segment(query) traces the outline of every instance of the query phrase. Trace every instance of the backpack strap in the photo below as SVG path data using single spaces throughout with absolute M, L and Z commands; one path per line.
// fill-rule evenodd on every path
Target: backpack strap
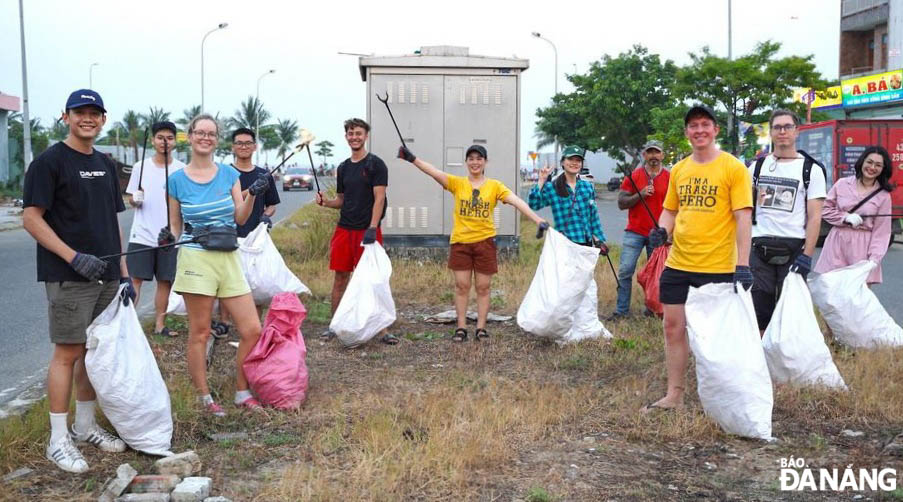
M 764 156 L 757 159 L 756 160 L 755 166 L 752 178 L 753 185 L 752 190 L 753 201 L 752 214 L 752 225 L 756 225 L 757 221 L 756 216 L 756 208 L 758 197 L 758 187 L 757 189 L 759 174 L 760 176 L 761 169 L 767 156 Z
M 806 196 L 804 198 L 804 208 L 805 220 L 808 221 L 808 189 L 810 182 L 812 166 L 817 165 L 821 168 L 826 185 L 827 183 L 826 168 L 818 161 L 804 150 L 801 149 L 796 151 L 803 156 L 804 160 L 802 175 L 805 192 Z

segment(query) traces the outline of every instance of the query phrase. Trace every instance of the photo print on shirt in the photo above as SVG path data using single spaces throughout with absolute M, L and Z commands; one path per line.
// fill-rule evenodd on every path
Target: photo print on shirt
M 758 184 L 758 207 L 763 208 L 788 212 L 792 212 L 795 204 L 797 191 L 799 186 L 799 181 L 794 179 L 766 176 L 760 176 Z

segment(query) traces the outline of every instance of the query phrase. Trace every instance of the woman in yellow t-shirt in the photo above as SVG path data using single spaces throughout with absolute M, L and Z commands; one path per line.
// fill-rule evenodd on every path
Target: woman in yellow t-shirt
M 513 206 L 536 223 L 547 228 L 548 224 L 529 208 L 527 204 L 498 180 L 488 178 L 484 175 L 487 159 L 487 151 L 483 146 L 473 145 L 466 150 L 467 177 L 450 175 L 417 157 L 405 147 L 400 147 L 398 157 L 411 163 L 434 179 L 454 196 L 455 202 L 453 230 L 450 237 L 450 249 L 448 267 L 453 271 L 455 279 L 455 306 L 457 317 L 457 326 L 452 341 L 461 342 L 467 339 L 466 316 L 470 289 L 473 282 L 476 291 L 478 316 L 475 337 L 477 341 L 488 336 L 485 326 L 490 304 L 491 276 L 497 273 L 497 259 L 495 239 L 496 231 L 493 219 L 493 214 L 496 204 L 500 201 Z

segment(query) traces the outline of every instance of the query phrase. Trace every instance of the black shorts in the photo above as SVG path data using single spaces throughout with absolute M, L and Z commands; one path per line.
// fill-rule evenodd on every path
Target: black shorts
M 701 273 L 684 271 L 665 267 L 660 278 L 660 285 L 659 299 L 662 304 L 685 305 L 690 286 L 699 287 L 711 283 L 729 283 L 733 281 L 733 273 Z
M 173 282 L 175 277 L 177 258 L 178 252 L 172 248 L 141 252 L 125 256 L 129 273 L 132 278 L 148 281 L 153 280 Z M 141 249 L 147 249 L 151 247 L 144 245 L 130 242 L 127 249 L 129 252 Z

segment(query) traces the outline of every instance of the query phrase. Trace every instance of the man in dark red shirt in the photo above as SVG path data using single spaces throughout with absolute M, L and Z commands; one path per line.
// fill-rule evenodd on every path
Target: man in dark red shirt
M 646 248 L 647 260 L 653 251 L 649 241 L 649 233 L 656 225 L 641 201 L 643 199 L 657 222 L 662 211 L 663 203 L 669 182 L 669 172 L 662 167 L 663 153 L 661 143 L 657 141 L 649 141 L 643 149 L 644 164 L 638 167 L 627 177 L 623 180 L 618 197 L 618 205 L 621 210 L 628 209 L 628 220 L 623 239 L 618 276 L 619 285 L 616 309 L 607 320 L 614 320 L 628 316 L 631 297 L 632 280 L 640 253 Z

